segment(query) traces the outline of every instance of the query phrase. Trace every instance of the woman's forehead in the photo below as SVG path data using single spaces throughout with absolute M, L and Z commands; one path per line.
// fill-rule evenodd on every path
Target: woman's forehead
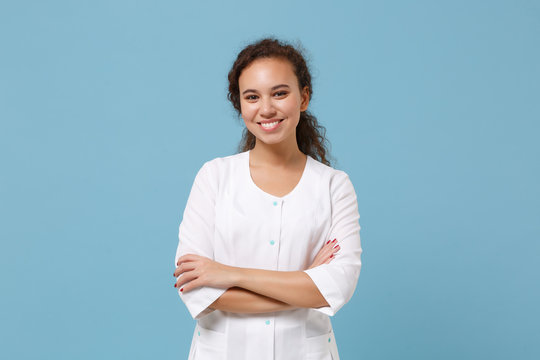
M 239 85 L 240 89 L 253 86 L 262 88 L 260 89 L 271 88 L 278 84 L 285 84 L 292 86 L 297 80 L 293 70 L 292 65 L 289 61 L 283 59 L 273 58 L 262 58 L 254 61 L 243 70 L 239 78 Z

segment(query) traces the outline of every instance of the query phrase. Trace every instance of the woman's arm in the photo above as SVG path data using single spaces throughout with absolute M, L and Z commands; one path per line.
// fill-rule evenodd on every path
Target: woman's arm
M 240 308 L 251 305 L 249 304 L 250 300 L 254 300 L 257 304 L 253 307 L 259 306 L 263 308 L 273 308 L 274 306 L 283 307 L 297 308 L 302 307 L 317 308 L 329 305 L 318 289 L 311 278 L 305 273 L 301 271 L 291 271 L 287 272 L 233 267 L 233 280 L 237 285 L 233 288 L 242 291 L 244 296 L 238 296 L 237 300 Z M 311 269 L 323 264 L 328 264 L 334 259 L 334 255 L 341 247 L 336 244 L 337 238 L 332 241 L 328 241 L 321 249 L 308 269 Z M 228 303 L 228 298 L 223 301 Z M 220 297 L 224 297 L 227 292 Z
M 258 294 L 248 290 L 237 287 L 233 287 L 229 289 L 208 307 L 212 309 L 238 313 L 263 313 L 295 309 L 295 307 L 286 303 L 274 299 L 263 295 Z
M 234 312 L 269 312 L 290 309 L 300 307 L 323 307 L 328 305 L 309 275 L 302 271 L 276 271 L 234 267 L 219 263 L 208 258 L 192 254 L 188 254 L 181 257 L 177 263 L 178 267 L 173 275 L 179 278 L 175 284 L 182 292 L 187 293 L 201 286 L 207 285 L 212 287 L 228 289 L 208 307 L 211 309 L 217 309 Z M 333 254 L 341 249 L 339 245 L 335 245 L 336 239 L 328 242 L 321 249 L 308 269 L 314 268 L 320 265 L 330 263 L 334 258 Z
M 302 271 L 277 271 L 235 267 L 233 270 L 235 274 L 235 280 L 234 284 L 239 287 L 290 305 L 294 307 L 313 308 L 328 306 L 328 304 L 310 277 Z

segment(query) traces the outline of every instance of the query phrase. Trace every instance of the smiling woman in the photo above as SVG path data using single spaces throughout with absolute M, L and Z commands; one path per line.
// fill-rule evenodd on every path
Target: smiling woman
M 244 48 L 239 54 L 229 74 L 229 99 L 246 126 L 237 154 L 214 158 L 205 162 L 196 175 L 179 228 L 179 241 L 175 258 L 175 277 L 179 295 L 193 318 L 197 320 L 189 354 L 189 360 L 224 359 L 239 360 L 256 358 L 265 360 L 340 359 L 330 318 L 350 300 L 355 290 L 361 267 L 360 227 L 356 193 L 347 173 L 331 167 L 326 157 L 325 139 L 316 118 L 307 111 L 312 94 L 311 77 L 304 58 L 296 48 L 275 39 L 263 39 Z
M 240 99 L 241 111 L 246 127 L 255 137 L 267 144 L 274 144 L 285 141 L 293 148 L 297 147 L 296 140 L 296 128 L 300 119 L 300 113 L 308 108 L 309 100 L 309 87 L 307 86 L 300 92 L 297 79 L 292 65 L 289 61 L 279 58 L 262 58 L 254 61 L 243 70 L 238 80 L 240 91 L 243 95 Z M 262 137 L 265 133 L 270 134 Z

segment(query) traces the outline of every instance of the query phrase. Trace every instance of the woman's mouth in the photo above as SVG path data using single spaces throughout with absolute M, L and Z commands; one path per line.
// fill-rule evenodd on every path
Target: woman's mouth
M 284 119 L 280 119 L 272 122 L 258 123 L 261 128 L 266 131 L 271 131 L 275 130 Z

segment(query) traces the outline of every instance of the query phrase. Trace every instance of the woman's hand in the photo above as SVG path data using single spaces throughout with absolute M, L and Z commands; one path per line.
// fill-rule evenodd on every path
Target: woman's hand
M 234 268 L 212 260 L 206 257 L 194 254 L 187 254 L 180 257 L 177 263 L 177 268 L 172 276 L 179 277 L 175 285 L 178 288 L 184 293 L 198 287 L 207 286 L 226 289 L 233 286 L 235 277 Z
M 340 246 L 336 244 L 337 239 L 332 240 L 334 241 L 329 241 L 324 245 L 315 258 L 314 261 L 308 269 L 318 266 L 322 264 L 327 264 L 331 262 L 334 258 L 334 253 L 340 250 Z

